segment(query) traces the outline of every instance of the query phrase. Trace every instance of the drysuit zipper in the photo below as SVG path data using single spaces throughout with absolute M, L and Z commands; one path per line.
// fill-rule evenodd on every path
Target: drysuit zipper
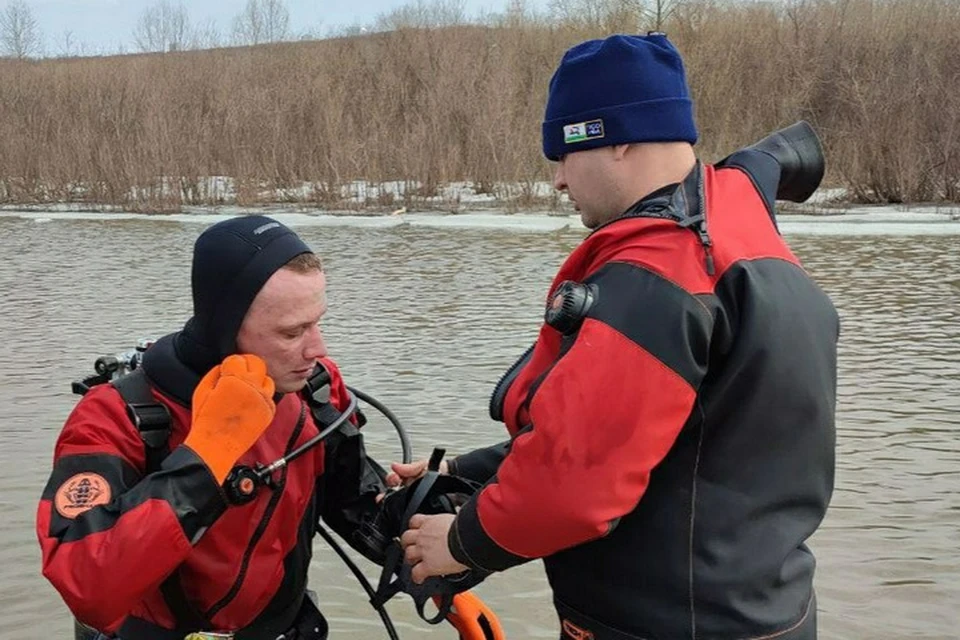
M 279 479 L 258 525 L 254 532 L 244 553 L 238 577 L 225 596 L 203 614 L 209 621 L 233 600 L 239 592 L 245 578 L 253 551 L 263 535 L 282 497 L 288 472 L 288 467 L 284 466 L 281 471 Z M 306 404 L 302 401 L 299 419 L 285 449 L 285 455 L 289 454 L 300 435 L 305 425 L 306 413 Z
M 528 362 L 532 354 L 535 344 L 534 342 L 501 377 L 497 383 L 491 396 L 489 404 L 489 413 L 492 419 L 496 421 L 503 421 L 503 407 L 506 394 L 513 382 Z

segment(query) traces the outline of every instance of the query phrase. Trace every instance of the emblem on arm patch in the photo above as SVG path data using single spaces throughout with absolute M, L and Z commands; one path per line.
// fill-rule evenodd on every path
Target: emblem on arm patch
M 97 506 L 108 504 L 111 500 L 111 492 L 110 487 L 106 480 L 99 474 L 85 472 L 74 475 L 64 482 L 57 491 L 54 500 L 54 505 L 58 513 L 65 518 L 72 519 L 85 512 Z
M 578 626 L 566 619 L 563 619 L 562 624 L 562 631 L 564 634 L 564 638 L 569 638 L 573 640 L 594 640 L 594 634 L 590 631 L 582 628 Z

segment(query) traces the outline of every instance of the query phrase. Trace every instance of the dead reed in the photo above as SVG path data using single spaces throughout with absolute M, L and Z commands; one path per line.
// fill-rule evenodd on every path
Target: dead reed
M 638 32 L 654 26 L 652 17 L 621 9 L 584 21 L 514 17 L 483 25 L 407 26 L 388 32 L 326 40 L 207 51 L 39 61 L 0 60 L 0 203 L 86 202 L 147 211 L 179 210 L 182 206 L 234 202 L 244 205 L 281 201 L 328 207 L 355 206 L 384 208 L 422 204 L 451 182 L 466 182 L 516 208 L 557 206 L 556 197 L 543 197 L 534 187 L 551 177 L 551 166 L 541 156 L 539 128 L 547 82 L 563 50 L 577 41 L 614 32 Z M 703 0 L 674 5 L 661 24 L 685 55 L 701 132 L 700 154 L 709 161 L 802 117 L 813 122 L 827 146 L 830 184 L 847 187 L 853 199 L 870 202 L 960 201 L 960 3 L 950 0 L 795 0 L 785 3 L 737 3 Z M 357 181 L 401 183 L 403 192 L 373 190 L 351 202 L 346 187 Z M 458 202 L 449 198 L 442 205 L 455 208 Z

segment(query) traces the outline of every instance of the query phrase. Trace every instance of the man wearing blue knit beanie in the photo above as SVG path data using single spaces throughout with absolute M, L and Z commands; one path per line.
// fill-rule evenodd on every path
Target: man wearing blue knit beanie
M 543 153 L 549 160 L 561 162 L 555 177 L 556 189 L 566 189 L 587 228 L 594 228 L 618 215 L 642 196 L 659 186 L 680 181 L 694 166 L 696 158 L 692 147 L 698 136 L 683 63 L 679 53 L 663 34 L 645 36 L 613 36 L 604 40 L 592 40 L 573 47 L 564 56 L 551 81 L 542 131 Z M 582 180 L 577 179 L 586 171 L 591 173 Z M 572 176 L 573 188 L 566 178 Z
M 565 261 L 550 288 L 544 322 L 534 345 L 500 380 L 490 400 L 491 417 L 506 424 L 510 441 L 446 460 L 447 471 L 485 483 L 456 515 L 416 516 L 401 539 L 416 580 L 471 568 L 498 571 L 535 559 L 544 560 L 563 639 L 590 640 L 776 638 L 780 640 L 816 639 L 815 560 L 806 543 L 825 515 L 833 491 L 838 317 L 829 298 L 806 273 L 776 228 L 775 201 L 808 199 L 823 177 L 820 142 L 805 122 L 788 127 L 712 165 L 701 162 L 692 150 L 698 136 L 682 58 L 664 34 L 619 35 L 580 44 L 567 51 L 551 80 L 543 124 L 543 152 L 556 166 L 555 187 L 568 192 L 590 233 Z M 416 476 L 420 466 L 394 467 L 400 478 Z

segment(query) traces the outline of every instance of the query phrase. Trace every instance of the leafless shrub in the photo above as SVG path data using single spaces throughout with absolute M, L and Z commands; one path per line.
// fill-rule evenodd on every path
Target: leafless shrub
M 41 61 L 0 61 L 0 200 L 17 203 L 68 200 L 119 205 L 144 210 L 172 210 L 187 204 L 290 202 L 333 207 L 457 206 L 458 199 L 443 203 L 444 185 L 460 181 L 524 207 L 558 205 L 558 200 L 538 186 L 550 181 L 552 168 L 541 155 L 540 126 L 548 81 L 564 49 L 579 41 L 654 23 L 648 12 L 616 12 L 584 21 L 537 17 L 519 5 L 485 24 L 462 24 L 453 2 L 450 25 L 437 28 L 417 12 L 392 17 L 394 29 L 357 36 L 206 51 Z M 821 132 L 828 154 L 828 184 L 848 187 L 854 198 L 869 202 L 958 201 L 960 191 L 960 5 L 953 0 L 793 0 L 786 4 L 739 4 L 709 0 L 688 0 L 673 7 L 662 26 L 685 56 L 701 134 L 698 152 L 709 161 L 804 117 Z M 351 198 L 350 187 L 360 181 L 372 184 L 395 182 L 403 188 L 369 191 Z

